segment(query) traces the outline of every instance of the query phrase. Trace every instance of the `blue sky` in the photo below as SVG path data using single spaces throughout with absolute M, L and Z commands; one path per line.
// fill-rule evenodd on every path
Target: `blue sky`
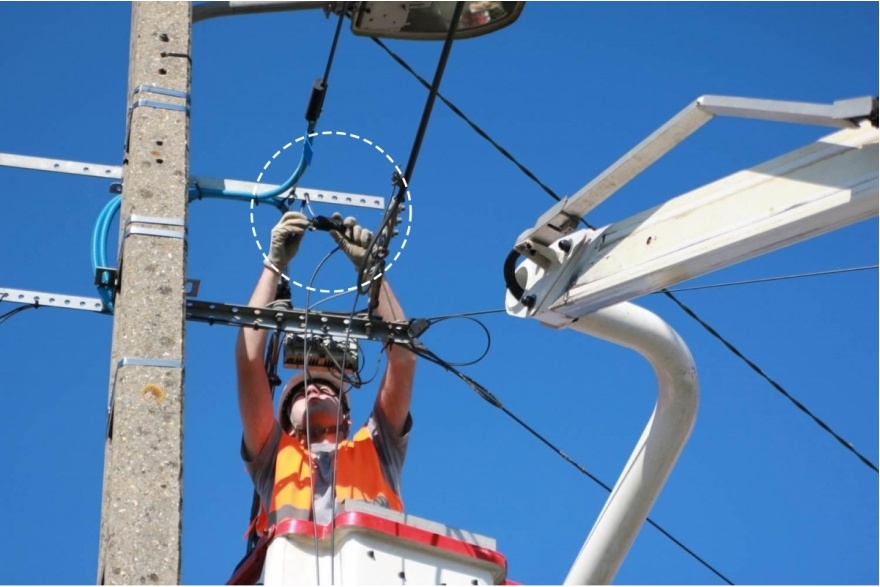
M 493 35 L 454 44 L 441 91 L 556 192 L 571 195 L 700 94 L 823 102 L 878 93 L 877 3 L 547 3 L 529 3 L 517 24 Z M 668 321 L 688 343 L 699 371 L 702 401 L 693 434 L 650 516 L 736 584 L 875 584 L 878 579 L 878 477 L 667 299 L 652 294 L 636 300 Z M 0 325 L 0 439 L 7 455 L 0 482 L 0 583 L 78 584 L 95 582 L 112 318 L 88 312 L 45 308 L 23 312 Z M 562 582 L 608 494 L 443 370 L 423 361 L 418 368 L 412 413 L 415 421 L 402 487 L 407 512 L 496 538 L 515 582 Z M 680 293 L 681 299 L 875 464 L 878 460 L 878 278 L 874 271 Z M 389 277 L 411 318 L 503 308 L 502 262 L 517 237 L 554 201 L 438 102 L 413 176 L 413 234 Z M 124 141 L 130 5 L 126 3 L 5 3 L 0 3 L 0 152 L 119 165 Z M 302 118 L 311 82 L 322 75 L 335 24 L 318 10 L 209 20 L 194 27 L 190 170 L 194 175 L 253 180 L 273 153 L 306 130 Z M 493 336 L 489 355 L 463 371 L 486 386 L 511 410 L 610 486 L 614 484 L 653 408 L 657 386 L 649 366 L 636 354 L 574 332 L 556 331 L 500 313 L 481 318 Z M 242 554 L 252 488 L 237 455 L 240 436 L 232 357 L 235 329 L 191 323 L 187 327 L 184 469 L 183 583 L 223 583 Z M 107 180 L 0 167 L 3 209 L 0 219 L 0 287 L 94 297 L 88 250 L 92 227 L 109 195 Z M 588 216 L 597 227 L 621 220 L 695 188 L 807 144 L 830 132 L 818 127 L 717 119 Z M 367 136 L 405 164 L 427 92 L 372 42 L 343 31 L 319 128 Z M 188 276 L 201 280 L 200 300 L 245 303 L 261 267 L 244 203 L 202 200 L 189 208 Z M 873 219 L 688 282 L 688 286 L 878 264 L 877 220 Z M 316 142 L 314 164 L 300 183 L 304 186 L 389 196 L 390 165 L 360 143 L 336 137 Z M 622 584 L 715 584 L 720 580 L 653 528 L 644 527 L 616 578 Z M 477 325 L 449 320 L 425 334 L 424 343 L 451 362 L 476 358 L 486 342 Z M 388 42 L 427 79 L 433 74 L 441 44 Z M 333 243 L 324 234 L 309 235 L 292 270 L 304 282 Z M 314 281 L 325 288 L 352 279 L 342 259 L 333 259 Z M 294 163 L 292 156 L 274 161 L 264 180 L 279 183 Z M 353 395 L 355 421 L 366 418 L 374 387 Z M 255 220 L 265 235 L 278 215 L 265 206 Z M 358 212 L 365 223 L 378 222 L 378 212 Z M 326 308 L 349 309 L 347 297 Z M 293 302 L 301 307 L 306 297 L 297 289 Z

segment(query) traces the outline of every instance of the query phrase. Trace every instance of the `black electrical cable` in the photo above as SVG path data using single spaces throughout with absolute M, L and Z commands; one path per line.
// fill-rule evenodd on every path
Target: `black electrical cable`
M 437 96 L 451 111 L 459 117 L 475 131 L 480 136 L 486 140 L 497 149 L 499 153 L 510 161 L 522 172 L 536 183 L 552 198 L 557 201 L 561 201 L 561 197 L 547 185 L 540 181 L 538 177 L 521 163 L 503 147 L 493 139 L 481 128 L 471 120 L 454 104 L 446 98 L 438 91 Z M 424 87 L 430 89 L 430 84 L 423 78 L 406 62 L 389 48 L 378 38 L 371 38 L 377 44 L 394 60 L 417 79 Z
M 407 186 L 411 183 L 415 166 L 433 108 L 434 103 L 439 92 L 439 88 L 445 69 L 465 2 L 457 2 L 452 15 L 447 36 L 445 40 L 423 112 L 403 177 Z M 405 186 L 401 186 L 401 193 L 406 190 Z M 402 201 L 400 197 L 397 198 Z
M 384 255 L 380 254 L 379 247 L 387 252 L 387 244 L 395 234 L 396 221 L 410 184 L 423 141 L 446 66 L 465 2 L 456 2 L 449 26 L 449 30 L 443 45 L 434 76 L 415 136 L 405 170 L 402 176 L 396 178 L 396 193 L 391 200 L 379 229 L 373 235 L 367 248 L 368 253 L 363 264 L 358 273 L 358 293 L 362 295 L 364 279 L 367 270 L 375 268 L 378 263 L 384 262 Z M 379 294 L 383 276 L 381 272 L 371 276 L 370 290 L 370 312 L 376 305 L 375 299 Z
M 481 384 L 458 370 L 438 357 L 418 340 L 414 339 L 414 344 L 410 347 L 417 355 L 426 359 L 453 373 L 468 385 L 481 397 L 509 417 L 583 474 L 610 493 L 613 489 L 570 457 L 546 438 L 505 407 L 499 399 Z M 733 582 L 694 552 L 682 543 L 649 517 L 645 520 L 709 570 L 729 585 L 733 585 Z
M 762 371 L 759 367 L 749 360 L 722 336 L 700 319 L 693 311 L 688 309 L 667 290 L 662 290 L 663 293 L 673 299 L 691 317 L 706 328 L 731 351 L 753 369 L 760 373 L 773 387 L 785 395 L 792 403 L 811 417 L 819 426 L 830 434 L 873 470 L 877 472 L 877 467 L 853 448 L 826 424 L 817 417 Z M 474 129 L 481 136 L 487 140 L 513 162 L 529 177 L 537 183 L 553 198 L 559 202 L 559 196 L 539 180 L 530 172 L 522 166 L 483 131 L 474 125 L 462 112 L 446 99 L 440 96 L 441 100 Z M 391 57 L 424 84 L 424 80 L 406 63 L 378 40 L 374 39 Z M 581 221 L 589 228 L 594 228 L 582 218 Z
M 687 314 L 696 320 L 707 329 L 737 356 L 743 360 L 751 367 L 760 373 L 776 388 L 793 402 L 800 409 L 809 415 L 814 421 L 855 454 L 872 469 L 877 471 L 876 466 L 855 450 L 826 424 L 820 420 L 761 371 L 757 366 L 742 355 L 719 334 L 706 324 L 692 311 L 685 310 Z M 554 191 L 541 181 L 534 174 L 467 117 L 463 112 L 438 92 L 438 96 L 450 109 L 470 126 L 478 135 L 482 137 L 495 147 L 501 154 L 517 166 L 523 173 L 537 184 L 552 198 L 557 201 L 562 200 Z M 372 39 L 383 49 L 399 64 L 412 74 L 423 85 L 427 87 L 427 82 L 420 76 L 402 59 L 392 51 L 378 39 Z M 665 534 L 677 544 L 689 552 L 690 551 L 667 533 L 658 527 Z M 582 217 L 580 221 L 588 228 L 595 228 Z M 663 292 L 670 297 L 674 298 L 670 292 Z M 677 299 L 675 300 L 684 309 Z M 716 574 L 721 575 L 712 569 Z
M 37 308 L 40 306 L 37 304 L 27 304 L 13 309 L 0 316 L 0 325 L 4 322 L 15 315 L 29 309 L 33 308 Z
M 343 22 L 345 15 L 344 11 L 340 11 L 340 12 L 330 51 L 324 73 L 323 78 L 323 83 L 325 87 L 328 80 L 335 54 Z
M 742 360 L 795 406 L 809 417 L 818 425 L 875 472 L 879 472 L 877 466 L 861 453 L 850 443 L 843 438 L 828 425 L 788 392 L 777 382 L 769 376 L 757 365 L 701 318 L 691 309 L 670 292 L 666 290 L 660 291 L 681 308 L 684 312 L 695 320 L 714 337 L 720 341 L 725 347 Z
M 483 331 L 486 337 L 486 346 L 482 353 L 475 359 L 465 362 L 449 362 L 444 360 L 444 364 L 454 367 L 461 367 L 474 365 L 487 356 L 491 348 L 491 335 L 487 327 L 480 321 L 469 316 L 458 315 L 460 316 L 453 316 L 429 318 L 424 320 L 424 327 L 420 332 L 424 332 L 433 325 L 450 320 L 457 319 L 464 319 L 476 323 Z M 416 322 L 416 319 L 410 322 Z
M 338 42 L 343 21 L 345 15 L 344 11 L 340 11 L 339 17 L 322 79 L 315 80 L 306 110 L 305 118 L 308 122 L 308 133 L 313 134 L 317 121 L 321 114 L 327 90 L 327 85 Z

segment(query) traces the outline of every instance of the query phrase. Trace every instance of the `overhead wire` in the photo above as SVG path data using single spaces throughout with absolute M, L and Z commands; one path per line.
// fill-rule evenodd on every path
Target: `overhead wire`
M 610 493 L 613 489 L 581 465 L 541 434 L 504 406 L 500 400 L 486 388 L 475 380 L 461 372 L 452 365 L 444 361 L 431 351 L 420 341 L 414 338 L 414 343 L 410 347 L 417 355 L 426 359 L 451 372 L 462 380 L 482 398 L 492 405 L 500 410 L 564 460 L 604 489 Z M 670 533 L 649 517 L 645 520 L 706 568 L 729 585 L 734 584 L 730 579 L 677 539 Z
M 558 194 L 545 184 L 531 171 L 521 163 L 503 147 L 493 139 L 481 128 L 477 125 L 458 108 L 438 91 L 436 96 L 479 135 L 495 147 L 503 156 L 509 160 L 528 177 L 536 183 L 552 198 L 558 202 L 562 199 Z M 426 88 L 430 89 L 430 84 L 416 72 L 413 68 L 394 52 L 378 38 L 371 39 L 380 47 L 395 61 L 416 78 Z
M 480 355 L 475 359 L 464 362 L 454 362 L 444 361 L 444 364 L 454 367 L 461 367 L 474 365 L 487 356 L 491 347 L 491 335 L 488 328 L 480 321 L 472 317 L 459 315 L 460 316 L 452 316 L 428 318 L 423 320 L 423 332 L 427 331 L 427 329 L 436 324 L 455 319 L 464 319 L 476 323 L 482 330 L 486 337 L 486 346 Z M 412 323 L 417 322 L 413 319 Z
M 551 447 L 564 459 L 574 465 L 583 473 L 598 482 L 587 470 L 578 465 L 561 451 L 504 407 L 490 392 L 452 366 L 447 364 L 437 363 L 458 376 L 487 401 L 497 407 L 544 443 Z M 495 141 L 484 131 L 476 125 L 448 100 L 437 91 L 437 96 L 469 125 L 472 129 L 489 142 L 503 155 L 511 161 L 524 173 L 543 188 L 545 192 L 557 201 L 562 200 L 559 196 Z M 732 582 L 670 534 L 651 521 L 651 525 L 659 528 L 667 537 L 727 583 L 732 585 Z M 381 47 L 396 61 L 411 73 L 433 93 L 435 89 L 428 86 L 426 81 L 421 78 L 408 64 L 390 50 L 379 39 L 372 39 Z M 426 358 L 435 362 L 440 358 L 430 354 L 420 354 Z M 595 228 L 582 217 L 579 221 L 589 228 Z M 426 347 L 422 347 L 422 351 L 427 351 Z M 363 268 L 359 274 L 360 279 Z M 608 487 L 600 482 L 603 487 Z
M 373 236 L 367 248 L 368 252 L 358 274 L 358 292 L 363 293 L 363 281 L 368 269 L 371 273 L 370 294 L 370 313 L 375 308 L 384 275 L 379 266 L 384 263 L 384 258 L 387 254 L 387 244 L 396 233 L 395 229 L 398 219 L 398 214 L 402 211 L 428 125 L 454 40 L 456 31 L 466 2 L 458 1 L 455 5 L 449 21 L 449 27 L 440 54 L 432 82 L 428 88 L 428 96 L 419 122 L 405 169 L 402 175 L 395 173 L 396 192 L 390 202 L 385 215 L 379 228 Z
M 867 465 L 876 472 L 878 468 L 844 440 L 825 423 L 817 417 L 800 402 L 795 399 L 777 383 L 767 376 L 754 363 L 738 352 L 734 352 L 735 347 L 728 342 L 718 332 L 712 329 L 713 335 L 718 339 L 739 358 L 743 360 L 752 368 L 756 370 L 770 382 L 773 387 L 782 393 L 800 409 L 809 415 L 819 426 L 851 451 Z M 484 131 L 478 127 L 447 99 L 440 95 L 440 99 L 457 115 L 481 136 L 488 141 L 530 178 L 543 188 L 553 199 L 560 201 L 560 197 L 520 163 L 509 153 L 505 150 Z M 426 83 L 406 62 L 378 40 L 374 39 L 392 58 L 413 75 L 424 85 Z M 704 328 L 709 326 L 703 321 L 691 310 L 685 310 L 686 314 L 699 322 Z M 685 306 L 669 291 L 660 290 L 666 295 L 674 300 L 684 310 Z M 589 228 L 594 228 L 582 217 L 580 221 Z
M 798 409 L 804 413 L 819 426 L 828 433 L 850 452 L 875 472 L 880 472 L 876 465 L 860 452 L 849 442 L 844 439 L 825 422 L 817 416 L 776 381 L 764 372 L 760 367 L 747 357 L 735 346 L 724 337 L 673 294 L 665 289 L 660 291 L 674 302 L 688 315 L 696 321 L 715 338 L 721 342 L 729 351 L 742 360 L 788 400 Z
M 342 417 L 343 401 L 344 391 L 342 387 L 345 383 L 345 367 L 350 349 L 349 342 L 351 338 L 351 331 L 353 324 L 353 320 L 348 320 L 343 348 L 342 365 L 340 369 L 340 387 L 338 391 L 339 397 L 337 419 L 337 428 Z M 339 439 L 337 434 L 336 440 L 337 450 L 334 456 L 331 490 L 332 494 L 331 507 L 330 550 L 331 553 L 335 552 L 335 530 L 336 508 L 337 501 L 336 497 L 336 484 L 338 465 L 338 447 Z M 355 292 L 354 300 L 352 306 L 349 316 L 352 317 L 356 314 L 356 309 L 360 294 Z M 335 569 L 335 565 L 331 564 L 331 585 L 335 583 L 334 577 Z M 361 386 L 362 382 L 359 371 L 356 371 L 358 381 L 357 386 Z M 350 416 L 350 398 L 349 400 L 349 418 Z M 338 247 L 332 252 L 335 252 L 340 249 Z
M 784 395 L 818 424 L 873 470 L 877 471 L 876 467 L 827 425 L 764 373 L 751 361 L 739 352 L 714 329 L 709 330 L 730 350 L 737 356 L 762 375 L 776 389 Z M 469 118 L 450 101 L 438 92 L 438 97 L 445 104 L 480 136 L 489 142 L 506 158 L 544 190 L 553 200 L 560 201 L 560 196 L 548 186 Z M 377 38 L 373 39 L 389 56 L 410 73 L 424 86 L 428 87 L 427 82 L 401 58 Z M 730 581 L 689 549 L 648 518 L 650 523 L 680 547 L 730 584 Z M 685 306 L 669 291 L 662 292 L 675 301 L 686 313 L 706 328 L 711 328 L 691 310 Z M 450 367 L 446 367 L 470 385 L 469 378 L 458 373 Z M 588 228 L 594 228 L 584 217 L 579 220 Z M 498 405 L 475 388 L 474 389 L 494 405 Z M 489 310 L 484 313 L 494 313 L 498 311 Z
M 670 293 L 746 285 L 786 280 L 828 276 L 854 272 L 880 269 L 880 265 L 863 266 L 797 274 L 764 278 L 759 278 L 700 286 L 668 289 Z M 426 319 L 434 321 L 442 319 L 486 315 L 506 313 L 506 308 L 496 308 L 498 309 L 482 310 L 434 316 Z M 659 290 L 651 295 L 657 295 L 665 292 Z M 344 292 L 336 295 L 330 297 L 344 295 L 349 292 Z

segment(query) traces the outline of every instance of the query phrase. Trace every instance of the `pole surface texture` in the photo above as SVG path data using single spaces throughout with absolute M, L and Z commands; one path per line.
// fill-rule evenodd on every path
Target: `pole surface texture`
M 180 584 L 181 554 L 183 413 L 187 202 L 191 26 L 189 2 L 133 2 L 126 147 L 123 169 L 123 195 L 120 216 L 120 278 L 115 304 L 109 395 L 110 415 L 106 445 L 98 575 L 98 584 Z

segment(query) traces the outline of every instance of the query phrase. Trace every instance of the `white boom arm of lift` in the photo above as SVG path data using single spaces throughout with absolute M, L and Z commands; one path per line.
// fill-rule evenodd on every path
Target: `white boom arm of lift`
M 687 347 L 677 334 L 659 318 L 628 300 L 877 215 L 878 211 L 878 152 L 877 99 L 869 97 L 845 100 L 826 105 L 706 96 L 698 99 L 573 196 L 562 201 L 546 212 L 533 228 L 521 234 L 505 269 L 507 284 L 506 307 L 509 315 L 535 319 L 553 328 L 572 328 L 634 349 L 650 361 L 658 377 L 659 395 L 655 410 L 566 579 L 566 584 L 604 584 L 611 583 L 683 448 L 695 420 L 698 395 L 696 371 Z M 603 228 L 574 231 L 580 218 L 716 115 L 732 116 L 838 127 L 844 129 L 793 152 L 687 193 L 659 206 Z M 510 262 L 519 252 L 527 257 L 515 270 Z

